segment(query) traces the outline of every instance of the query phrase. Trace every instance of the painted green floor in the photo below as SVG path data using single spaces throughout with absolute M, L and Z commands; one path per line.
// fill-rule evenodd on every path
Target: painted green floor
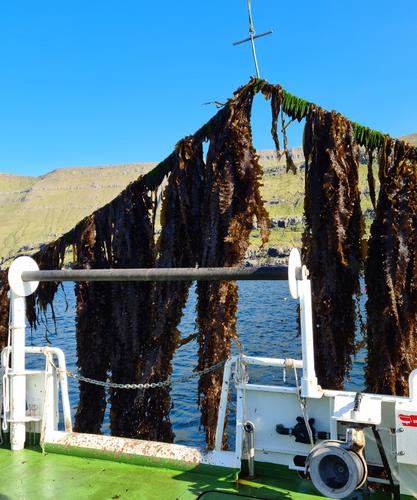
M 143 499 L 180 500 L 197 498 L 203 491 L 208 494 L 202 496 L 202 500 L 239 499 L 229 494 L 233 492 L 246 496 L 255 494 L 261 498 L 286 498 L 313 499 L 319 497 L 309 494 L 289 494 L 288 487 L 295 488 L 292 481 L 286 486 L 284 481 L 281 488 L 277 488 L 273 481 L 260 487 L 258 484 L 245 481 L 242 485 L 226 481 L 211 475 L 204 475 L 192 471 L 184 472 L 159 468 L 144 467 L 96 459 L 89 459 L 57 454 L 44 454 L 34 449 L 28 449 L 18 452 L 12 452 L 6 449 L 0 449 L 0 500 L 37 500 L 52 499 L 62 500 Z M 214 490 L 221 490 L 228 494 L 208 493 Z
M 236 483 L 211 475 L 205 475 L 192 471 L 185 472 L 154 467 L 145 467 L 106 460 L 84 458 L 50 453 L 44 455 L 39 449 L 26 449 L 17 453 L 4 448 L 0 450 L 0 500 L 87 500 L 123 499 L 158 500 L 195 499 L 201 495 L 201 500 L 236 500 L 245 498 L 312 500 L 320 498 L 316 493 L 310 482 L 302 481 L 295 473 L 282 470 L 275 474 L 258 478 L 259 482 L 253 482 L 243 479 Z

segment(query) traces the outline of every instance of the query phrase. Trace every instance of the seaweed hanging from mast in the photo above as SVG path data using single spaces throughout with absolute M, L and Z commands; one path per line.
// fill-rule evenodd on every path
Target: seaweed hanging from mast
M 211 121 L 210 132 L 207 136 L 209 144 L 205 169 L 206 175 L 205 190 L 203 197 L 202 213 L 206 214 L 202 222 L 202 240 L 204 244 L 200 263 L 201 267 L 229 267 L 241 265 L 249 244 L 249 236 L 255 220 L 260 230 L 262 241 L 266 242 L 268 236 L 269 219 L 260 192 L 262 170 L 252 143 L 250 119 L 254 94 L 254 89 L 250 86 L 241 88 L 228 103 L 225 112 L 215 121 Z M 197 312 L 199 352 L 198 370 L 203 370 L 229 357 L 232 340 L 237 338 L 236 330 L 238 291 L 236 282 L 198 282 L 197 287 Z M 223 370 L 219 369 L 201 377 L 199 383 L 200 405 L 202 413 L 201 421 L 206 431 L 206 440 L 209 448 L 213 449 Z
M 305 254 L 312 277 L 317 329 L 315 333 L 319 382 L 324 385 L 341 387 L 355 348 L 355 317 L 352 295 L 358 292 L 358 279 L 361 265 L 363 224 L 359 204 L 358 175 L 358 145 L 366 146 L 368 153 L 368 176 L 372 201 L 376 198 L 371 164 L 376 150 L 382 152 L 380 176 L 386 198 L 379 196 L 377 211 L 381 220 L 396 211 L 386 200 L 393 199 L 404 206 L 409 219 L 397 217 L 392 226 L 376 224 L 371 237 L 371 252 L 377 255 L 384 241 L 392 241 L 401 248 L 416 223 L 414 197 L 408 192 L 414 184 L 416 149 L 352 122 L 335 113 L 330 113 L 263 80 L 253 79 L 235 93 L 210 121 L 193 135 L 179 142 L 171 155 L 149 173 L 131 184 L 114 200 L 85 219 L 59 239 L 44 246 L 34 256 L 42 270 L 62 268 L 68 248 L 73 247 L 76 267 L 148 267 L 237 266 L 242 264 L 255 220 L 265 242 L 268 234 L 268 216 L 260 194 L 262 172 L 252 141 L 250 122 L 253 98 L 259 91 L 271 102 L 272 120 L 271 133 L 279 156 L 278 120 L 281 116 L 282 143 L 288 167 L 294 169 L 285 133 L 290 121 L 306 119 L 306 211 Z M 183 344 L 178 328 L 190 283 L 128 284 L 91 284 L 76 285 L 78 362 L 81 373 L 100 380 L 110 377 L 113 382 L 155 383 L 170 377 L 174 352 Z M 385 261 L 368 259 L 367 275 L 370 298 L 368 303 L 369 325 L 370 365 L 388 381 L 383 390 L 400 392 L 404 390 L 404 382 L 392 383 L 399 369 L 407 373 L 413 362 L 407 349 L 414 341 L 414 330 L 410 327 L 415 309 L 414 257 L 410 246 L 406 252 L 386 254 Z M 206 283 L 197 284 L 197 314 L 199 353 L 198 369 L 204 369 L 227 357 L 236 334 L 237 287 L 234 282 Z M 169 386 L 143 390 L 111 390 L 111 432 L 118 435 L 170 441 L 174 438 L 169 415 L 172 403 Z M 81 382 L 76 427 L 89 432 L 100 432 L 105 403 L 105 390 L 89 388 Z M 201 377 L 199 385 L 200 404 L 208 445 L 212 448 L 222 373 L 220 369 Z M 40 324 L 48 306 L 52 307 L 59 283 L 43 283 L 28 301 L 28 318 L 33 328 Z M 395 357 L 384 326 L 379 334 L 378 323 L 387 307 L 393 313 L 400 311 L 396 324 L 401 353 Z M 375 269 L 403 272 L 406 280 L 391 288 L 388 278 L 380 284 L 386 292 L 386 301 L 374 293 Z M 4 278 L 0 290 L 0 341 L 7 343 L 7 284 Z M 160 238 L 155 242 L 156 189 L 166 177 L 168 182 L 164 192 Z M 393 368 L 387 376 L 378 362 L 376 352 L 380 340 Z M 399 307 L 398 294 L 407 296 L 407 305 Z M 369 368 L 368 383 L 373 388 L 377 385 Z M 209 143 L 207 158 L 203 153 L 203 144 Z M 394 176 L 396 182 L 390 184 L 387 170 Z M 95 414 L 85 410 L 90 402 Z
M 362 241 L 364 226 L 361 213 L 358 175 L 359 161 L 359 151 L 354 139 L 352 126 L 343 116 L 320 109 L 312 108 L 307 116 L 304 134 L 304 150 L 306 171 L 305 178 L 305 211 L 306 225 L 303 237 L 303 260 L 309 270 L 312 283 L 312 297 L 316 369 L 319 382 L 323 387 L 338 389 L 343 388 L 343 381 L 350 368 L 351 358 L 355 348 L 355 304 L 353 296 L 360 291 L 359 279 L 362 262 Z
M 379 149 L 379 172 L 380 188 L 376 210 L 376 216 L 372 226 L 365 274 L 368 293 L 367 309 L 368 362 L 365 372 L 368 391 L 387 394 L 408 395 L 408 375 L 417 365 L 417 176 L 417 153 L 415 148 L 401 141 L 387 138 Z

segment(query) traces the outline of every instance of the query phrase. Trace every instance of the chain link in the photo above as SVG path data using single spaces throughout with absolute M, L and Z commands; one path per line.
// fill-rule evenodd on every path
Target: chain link
M 105 381 L 100 381 L 92 379 L 70 371 L 66 370 L 67 375 L 79 381 L 108 388 L 121 389 L 150 389 L 166 387 L 186 381 L 209 373 L 216 370 L 225 364 L 226 360 L 224 360 L 204 369 L 179 378 L 174 380 L 168 378 L 167 380 L 153 383 L 135 384 L 123 384 L 111 382 L 109 380 Z

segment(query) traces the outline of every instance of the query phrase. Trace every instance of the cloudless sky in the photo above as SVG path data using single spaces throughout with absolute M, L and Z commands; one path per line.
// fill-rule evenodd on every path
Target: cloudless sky
M 232 42 L 245 37 L 248 31 L 246 0 L 181 0 L 177 1 L 111 0 L 21 0 L 0 2 L 0 172 L 39 175 L 58 167 L 163 160 L 182 136 L 192 133 L 216 112 L 215 106 L 203 106 L 204 101 L 225 100 L 254 73 L 249 44 L 233 47 Z M 417 0 L 252 0 L 255 29 L 259 33 L 273 28 L 274 34 L 257 41 L 261 76 L 298 95 L 330 109 L 336 109 L 356 121 L 395 136 L 417 132 Z M 257 148 L 271 148 L 269 107 L 259 97 L 254 110 L 254 137 Z M 294 127 L 290 133 L 290 145 L 300 145 L 300 127 Z

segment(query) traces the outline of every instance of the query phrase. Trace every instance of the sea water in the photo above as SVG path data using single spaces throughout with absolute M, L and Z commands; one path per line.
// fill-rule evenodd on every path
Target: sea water
M 297 301 L 290 297 L 287 281 L 245 281 L 239 283 L 238 332 L 240 340 L 240 348 L 246 355 L 301 359 L 301 342 L 297 325 Z M 197 378 L 178 383 L 174 382 L 176 378 L 191 374 L 197 363 L 198 346 L 195 340 L 178 349 L 173 364 L 172 407 L 171 418 L 177 443 L 198 446 L 203 446 L 205 442 L 204 432 L 200 425 L 200 415 L 197 403 Z M 67 369 L 77 372 L 75 330 L 75 299 L 72 283 L 64 283 L 64 291 L 59 291 L 54 302 L 54 306 L 56 321 L 55 326 L 50 314 L 37 330 L 32 332 L 26 342 L 36 346 L 47 345 L 46 335 L 51 346 L 62 348 L 66 357 Z M 282 368 L 250 367 L 249 376 L 251 382 L 270 384 L 294 384 L 293 372 L 284 375 Z M 195 331 L 195 307 L 196 303 L 195 288 L 193 287 L 179 328 L 183 338 Z M 353 361 L 350 378 L 346 383 L 346 389 L 357 390 L 363 389 L 363 359 L 365 354 L 361 351 Z M 78 402 L 78 382 L 69 377 L 69 394 L 72 412 L 74 417 Z M 231 443 L 233 437 L 233 428 L 235 412 L 234 393 L 232 392 L 229 404 L 228 434 Z M 28 356 L 28 368 L 43 368 L 44 360 L 39 358 L 35 360 Z M 105 434 L 110 433 L 109 424 L 109 412 L 107 407 L 102 429 Z M 237 348 L 234 344 L 232 352 L 237 352 Z

